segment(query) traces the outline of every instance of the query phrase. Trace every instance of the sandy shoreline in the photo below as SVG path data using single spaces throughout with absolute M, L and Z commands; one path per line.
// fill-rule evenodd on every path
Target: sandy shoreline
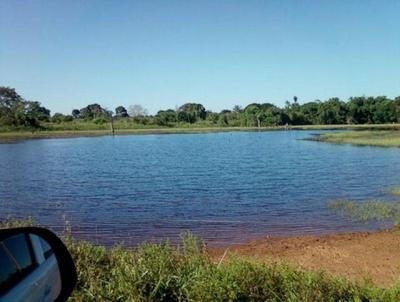
M 283 261 L 301 269 L 310 270 L 323 270 L 335 276 L 343 277 L 355 281 L 362 281 L 367 278 L 377 285 L 382 286 L 389 286 L 400 280 L 400 229 L 395 228 L 374 232 L 369 232 L 334 234 L 317 236 L 279 237 L 266 237 L 250 241 L 248 243 L 218 248 L 210 248 L 211 256 L 220 260 L 224 253 L 228 249 L 225 259 L 227 260 L 234 254 L 247 259 L 255 260 L 267 263 L 271 263 Z

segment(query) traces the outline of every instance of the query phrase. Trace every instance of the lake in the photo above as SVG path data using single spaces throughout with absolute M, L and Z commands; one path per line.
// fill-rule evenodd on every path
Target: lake
M 319 131 L 272 131 L 268 132 L 239 132 L 163 135 L 135 135 L 56 139 L 28 140 L 13 144 L 0 144 L 0 220 L 7 217 L 18 218 L 30 216 L 37 222 L 59 231 L 67 224 L 71 225 L 74 236 L 107 245 L 123 242 L 130 247 L 144 240 L 158 240 L 168 238 L 175 241 L 181 232 L 189 230 L 205 239 L 212 245 L 232 244 L 267 235 L 296 235 L 351 231 L 371 230 L 382 227 L 382 223 L 362 223 L 337 215 L 326 207 L 329 200 L 348 198 L 357 201 L 369 199 L 389 199 L 381 189 L 400 184 L 400 149 L 337 145 L 301 140 Z

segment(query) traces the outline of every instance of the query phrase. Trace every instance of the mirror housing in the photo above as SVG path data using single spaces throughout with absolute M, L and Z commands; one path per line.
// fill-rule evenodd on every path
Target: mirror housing
M 53 301 L 66 301 L 74 289 L 77 279 L 76 269 L 70 254 L 62 241 L 52 232 L 44 228 L 36 227 L 19 227 L 21 228 L 0 229 L 0 252 L 7 256 L 7 259 L 11 259 L 10 263 L 14 263 L 18 269 L 16 274 L 18 278 L 16 283 L 11 286 L 13 287 L 20 286 L 20 283 L 32 281 L 27 279 L 34 271 L 40 269 L 41 264 L 38 264 L 32 242 L 37 241 L 40 245 L 40 242 L 47 247 L 47 255 L 49 258 L 54 254 L 56 262 L 53 260 L 53 266 L 58 267 L 59 278 L 58 283 L 62 283 L 55 286 L 59 292 L 58 297 Z M 36 258 L 27 268 L 21 267 L 18 263 L 18 257 L 23 259 L 22 251 L 24 247 L 28 250 L 32 258 Z M 12 288 L 2 288 L 1 277 L 0 279 L 0 302 L 4 301 Z M 17 252 L 14 256 L 7 247 L 7 242 Z M 46 284 L 45 292 L 48 293 L 52 290 L 50 285 Z M 33 288 L 37 287 L 39 282 L 32 282 L 35 284 L 27 284 Z M 2 270 L 7 268 L 0 267 L 0 278 L 2 275 Z M 19 272 L 25 271 L 23 276 L 18 276 Z M 27 245 L 22 247 L 17 245 L 21 243 Z M 40 272 L 42 277 L 46 272 Z M 42 257 L 44 262 L 46 254 Z M 53 280 L 55 284 L 57 280 Z

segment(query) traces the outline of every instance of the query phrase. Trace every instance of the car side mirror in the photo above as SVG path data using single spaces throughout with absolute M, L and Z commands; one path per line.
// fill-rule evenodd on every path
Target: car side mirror
M 0 229 L 0 302 L 11 301 L 66 301 L 70 295 L 76 283 L 77 277 L 76 270 L 71 256 L 62 241 L 53 233 L 47 229 L 35 227 L 22 227 L 24 228 Z

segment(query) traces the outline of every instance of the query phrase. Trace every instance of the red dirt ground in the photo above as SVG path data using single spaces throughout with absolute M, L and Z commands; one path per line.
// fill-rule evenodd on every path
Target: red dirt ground
M 267 263 L 283 261 L 305 270 L 324 270 L 333 275 L 344 277 L 354 281 L 361 281 L 366 278 L 370 280 L 377 285 L 384 286 L 389 286 L 400 280 L 400 229 L 394 229 L 369 233 L 352 233 L 318 236 L 286 237 L 268 237 L 255 240 L 244 244 L 223 248 L 210 248 L 210 253 L 216 260 L 221 258 L 227 248 L 227 259 L 233 254 Z

